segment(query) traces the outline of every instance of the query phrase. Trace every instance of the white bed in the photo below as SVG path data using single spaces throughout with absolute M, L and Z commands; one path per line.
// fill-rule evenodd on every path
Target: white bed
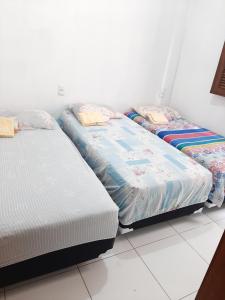
M 0 268 L 4 267 L 51 252 L 70 247 L 95 241 L 115 238 L 118 227 L 118 209 L 100 182 L 86 163 L 72 143 L 59 127 L 54 130 L 28 130 L 19 132 L 13 139 L 0 138 Z

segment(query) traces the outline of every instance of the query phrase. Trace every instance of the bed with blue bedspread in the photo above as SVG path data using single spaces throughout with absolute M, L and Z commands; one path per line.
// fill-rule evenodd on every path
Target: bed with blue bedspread
M 89 164 L 119 208 L 119 218 L 120 222 L 123 226 L 127 226 L 138 221 L 181 208 L 204 202 L 208 199 L 208 195 L 212 186 L 212 176 L 210 172 L 184 154 L 165 143 L 161 139 L 154 135 L 149 133 L 144 129 L 124 116 L 122 119 L 117 119 L 111 120 L 104 126 L 99 126 L 83 127 L 70 111 L 66 110 L 61 116 L 60 121 L 62 128 L 71 139 L 79 150 L 86 161 Z
M 209 200 L 218 206 L 223 204 L 225 196 L 225 138 L 205 128 L 202 128 L 190 122 L 183 118 L 171 121 L 165 125 L 154 125 L 134 111 L 131 111 L 125 114 L 135 122 L 156 135 L 171 145 L 178 149 L 192 158 L 213 173 L 213 188 L 209 195 Z

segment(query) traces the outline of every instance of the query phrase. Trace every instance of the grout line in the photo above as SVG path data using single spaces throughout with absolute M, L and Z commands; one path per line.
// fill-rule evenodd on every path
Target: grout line
M 114 254 L 108 255 L 110 256 L 103 257 L 95 261 L 91 261 L 84 264 L 79 264 L 79 267 L 81 267 L 107 259 L 117 255 L 125 253 L 130 251 L 134 249 L 134 250 L 148 245 L 153 244 L 171 237 L 178 235 L 187 243 L 191 246 L 191 248 L 195 250 L 195 252 L 197 252 L 199 256 L 201 256 L 187 241 L 183 238 L 181 234 L 185 232 L 187 232 L 213 223 L 213 221 L 209 221 L 209 223 L 202 224 L 198 226 L 190 228 L 190 229 L 180 232 L 179 232 L 170 224 L 168 224 L 175 232 L 172 234 L 162 238 L 158 239 L 154 241 L 143 244 L 139 246 L 135 247 L 126 235 L 128 234 L 123 234 L 119 236 L 124 236 L 131 246 L 133 248 L 128 250 L 122 251 Z M 204 261 L 206 260 L 202 257 L 201 258 L 205 260 Z M 206 262 L 207 264 L 209 263 L 207 262 Z M 217 225 L 219 226 L 218 223 Z
M 85 286 L 91 300 L 92 300 L 92 297 L 87 285 L 84 279 L 80 270 L 78 266 L 77 267 L 78 271 Z
M 209 222 L 202 224 L 198 225 L 198 226 L 187 229 L 179 232 L 177 231 L 179 230 L 175 229 L 175 226 L 171 225 L 174 230 L 178 233 L 184 233 L 198 228 L 203 227 L 212 223 L 214 222 L 210 219 Z
M 161 284 L 160 282 L 152 272 L 149 267 L 145 262 L 143 258 L 141 256 L 135 248 L 134 250 L 137 255 L 147 268 L 151 274 L 152 276 L 161 288 L 168 298 L 169 299 L 171 300 L 170 296 L 168 294 L 164 288 Z
M 174 233 L 174 234 L 157 240 L 157 241 L 150 242 L 136 247 L 133 246 L 131 242 L 130 242 L 128 238 L 126 238 L 130 245 L 131 245 L 132 249 L 126 250 L 113 254 L 109 255 L 110 256 L 103 257 L 97 260 L 88 262 L 86 264 L 85 262 L 80 264 L 79 263 L 79 267 L 81 267 L 95 263 L 103 260 L 108 259 L 110 258 L 118 255 L 121 254 L 134 250 L 141 247 L 146 246 L 150 244 L 153 244 L 160 241 L 177 235 L 177 232 Z
M 6 300 L 6 291 L 4 287 L 3 292 L 3 296 L 4 300 Z
M 177 235 L 177 232 L 175 232 L 175 233 L 170 235 L 156 240 L 145 244 L 143 244 L 139 246 L 135 247 L 133 246 L 134 249 L 136 249 L 152 244 L 154 244 L 160 241 L 164 240 L 168 238 L 173 237 Z
M 209 267 L 209 264 L 203 256 L 202 258 L 202 256 L 189 242 L 183 237 L 181 233 L 180 233 L 175 229 L 174 229 L 177 233 L 182 239 L 182 240 L 188 244 L 192 249 L 193 250 L 195 251 L 202 260 L 204 260 L 204 261 Z M 206 223 L 205 225 L 207 225 Z
M 206 215 L 212 222 L 216 223 L 220 221 L 225 220 L 225 217 L 215 220 L 211 218 L 206 214 Z
M 183 300 L 184 299 L 185 300 L 185 298 L 194 294 L 198 292 L 198 290 L 197 290 L 193 292 L 179 299 L 179 300 Z
M 135 248 L 128 238 L 126 236 L 126 238 L 128 242 L 131 246 L 134 250 Z
M 216 223 L 217 221 L 221 221 L 221 220 L 225 219 L 225 215 L 224 217 L 221 217 L 221 219 L 215 220 L 214 219 L 210 217 L 210 212 L 213 208 L 208 208 L 205 210 L 203 210 L 203 214 L 204 214 L 211 220 Z M 225 209 L 225 207 L 223 206 L 221 207 L 218 208 L 219 207 L 213 207 L 216 208 L 218 209 L 219 212 L 221 209 Z M 209 214 L 207 214 L 208 211 Z
M 79 263 L 79 268 L 82 267 L 92 264 L 97 263 L 97 262 L 105 260 L 121 254 L 131 251 L 135 250 L 132 248 L 132 249 L 121 251 L 123 252 L 119 252 L 103 258 L 101 258 L 95 261 L 91 262 L 92 261 L 85 263 L 85 261 L 83 265 L 82 262 L 80 265 Z

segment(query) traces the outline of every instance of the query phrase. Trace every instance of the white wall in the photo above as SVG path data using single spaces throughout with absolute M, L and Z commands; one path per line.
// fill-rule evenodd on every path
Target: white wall
M 191 0 L 191 3 L 186 25 L 186 32 L 182 49 L 180 62 L 177 72 L 170 104 L 178 109 L 188 118 L 204 126 L 216 131 L 221 134 L 225 134 L 225 97 L 217 96 L 210 94 L 211 87 L 225 38 L 225 0 Z
M 122 110 L 128 108 L 132 104 L 156 101 L 160 89 L 172 33 L 176 18 L 176 6 L 179 0 L 57 0 L 0 0 L 0 106 L 12 108 L 17 110 L 29 107 L 37 107 L 46 109 L 52 112 L 58 112 L 66 103 L 83 100 L 100 103 L 105 103 Z M 65 90 L 65 97 L 57 96 L 57 85 L 63 86 Z

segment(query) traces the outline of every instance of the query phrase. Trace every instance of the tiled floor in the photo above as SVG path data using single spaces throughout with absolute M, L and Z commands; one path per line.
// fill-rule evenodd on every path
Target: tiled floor
M 180 299 L 187 300 L 193 300 L 204 276 L 225 227 L 225 207 L 218 209 L 205 210 L 204 213 L 181 218 L 168 222 L 144 228 L 118 237 L 113 249 L 95 260 L 89 261 L 74 267 L 24 283 L 9 287 L 0 292 L 0 300 L 118 300 L 176 300 Z

